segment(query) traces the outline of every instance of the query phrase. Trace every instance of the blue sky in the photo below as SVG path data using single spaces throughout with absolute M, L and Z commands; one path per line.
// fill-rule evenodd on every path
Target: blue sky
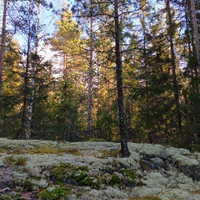
M 59 16 L 52 12 L 52 11 L 50 8 L 49 10 L 41 6 L 40 9 L 40 25 L 45 25 L 42 32 L 41 31 L 40 37 L 46 34 L 52 34 L 54 30 L 54 25 L 55 21 L 59 19 Z M 24 35 L 20 33 L 16 33 L 14 36 L 18 41 L 20 45 L 20 46 L 25 47 L 27 42 L 27 35 Z M 47 0 L 48 3 L 52 2 L 53 4 L 54 8 L 54 9 L 58 9 L 62 8 L 62 0 L 54 0 L 53 2 L 50 0 Z M 0 0 L 0 6 L 1 4 L 3 0 Z M 7 23 L 9 23 L 9 19 L 8 18 Z M 0 10 L 0 15 L 1 13 L 1 8 Z

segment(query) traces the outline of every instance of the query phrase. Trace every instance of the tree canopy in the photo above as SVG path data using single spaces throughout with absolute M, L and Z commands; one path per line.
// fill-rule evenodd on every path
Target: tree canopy
M 128 148 L 127 141 L 157 143 L 197 149 L 200 147 L 200 101 L 199 86 L 200 82 L 199 57 L 199 15 L 200 4 L 191 0 L 178 1 L 168 0 L 115 0 L 111 1 L 93 0 L 75 1 L 69 6 L 70 2 L 65 1 L 59 9 L 54 2 L 31 0 L 4 0 L 0 14 L 1 22 L 1 49 L 0 64 L 2 68 L 0 75 L 0 86 L 2 90 L 0 94 L 0 136 L 5 137 L 48 139 L 75 141 L 87 141 L 93 138 L 102 138 L 108 141 L 121 142 L 121 154 L 126 157 L 130 154 Z M 53 27 L 48 35 L 45 31 L 51 20 L 45 18 L 47 12 L 51 12 L 50 16 L 55 16 Z M 52 53 L 52 58 L 46 57 L 44 53 L 45 49 Z M 23 44 L 19 34 L 24 37 Z

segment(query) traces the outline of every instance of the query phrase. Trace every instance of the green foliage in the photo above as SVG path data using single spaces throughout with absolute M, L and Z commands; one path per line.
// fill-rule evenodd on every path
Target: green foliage
M 19 185 L 24 188 L 24 189 L 28 191 L 32 191 L 33 190 L 35 185 L 32 183 L 31 179 L 26 179 L 22 181 L 21 182 Z
M 101 133 L 92 135 L 91 141 L 96 142 L 115 141 L 119 142 L 119 127 L 116 82 L 115 48 L 114 41 L 115 31 L 113 13 L 114 6 L 104 3 L 98 4 L 94 1 L 91 5 L 87 2 L 78 0 L 76 6 L 72 5 L 75 16 L 70 10 L 68 5 L 64 4 L 61 17 L 55 24 L 54 38 L 47 39 L 52 47 L 52 51 L 58 52 L 61 60 L 59 64 L 63 69 L 63 74 L 58 79 L 53 76 L 53 64 L 49 61 L 43 62 L 43 58 L 32 51 L 36 44 L 37 29 L 35 25 L 37 18 L 36 13 L 29 13 L 27 9 L 19 9 L 16 15 L 19 22 L 18 27 L 23 35 L 31 38 L 31 46 L 28 70 L 26 75 L 26 62 L 17 42 L 7 33 L 4 57 L 3 76 L 3 92 L 0 105 L 0 137 L 18 137 L 21 129 L 27 130 L 22 121 L 28 122 L 28 112 L 31 99 L 31 94 L 34 90 L 34 103 L 31 118 L 31 138 L 38 139 L 50 139 L 70 141 L 87 141 L 88 137 L 82 133 L 87 131 L 88 76 L 93 75 L 92 114 L 92 128 L 101 128 Z M 187 5 L 179 5 L 175 2 L 170 2 L 172 22 L 170 23 L 166 9 L 154 7 L 151 1 L 137 1 L 130 7 L 128 1 L 120 2 L 119 12 L 127 11 L 120 19 L 120 25 L 119 30 L 121 34 L 119 38 L 122 46 L 121 57 L 123 58 L 122 69 L 124 107 L 126 122 L 126 131 L 128 140 L 138 142 L 162 143 L 192 148 L 199 145 L 200 114 L 200 104 L 198 67 L 194 44 L 191 40 L 193 33 L 188 27 L 192 27 L 191 10 Z M 174 93 L 175 88 L 173 84 L 172 61 L 169 38 L 172 37 L 175 53 L 176 74 L 178 98 L 180 107 L 177 109 Z M 39 148 L 38 151 L 27 151 L 31 153 L 71 153 L 75 155 L 81 155 L 78 151 L 72 150 L 51 149 Z M 98 24 L 98 30 L 94 30 L 91 38 L 87 21 L 93 12 L 93 22 Z M 91 44 L 94 52 L 93 72 L 88 73 L 89 57 Z M 177 135 L 178 131 L 177 116 L 178 111 L 180 112 L 182 129 L 182 142 Z M 30 73 L 33 62 L 35 66 L 35 84 L 32 88 Z M 119 156 L 117 152 L 103 152 L 102 157 Z M 176 15 L 180 9 L 185 10 L 185 20 Z M 18 149 L 12 150 L 8 149 L 9 152 L 21 153 L 25 151 Z M 28 19 L 30 19 L 31 34 L 28 34 Z M 136 15 L 134 8 L 139 8 Z M 25 115 L 22 117 L 24 104 Z M 134 15 L 137 20 L 132 20 Z M 134 21 L 138 21 L 136 27 Z M 78 14 L 79 18 L 74 17 Z
M 100 187 L 99 174 L 97 175 L 92 175 L 85 177 L 82 181 L 81 179 L 81 184 L 86 185 L 84 186 L 88 186 L 94 189 L 99 189 Z
M 66 199 L 69 194 L 70 194 L 71 190 L 71 189 L 66 187 L 63 189 L 59 187 L 55 186 L 57 187 L 49 189 L 48 188 L 43 191 L 39 193 L 38 197 L 40 197 L 42 199 L 47 200 L 45 199 L 53 200 L 57 200 Z
M 52 172 L 51 177 L 51 178 L 56 180 L 54 181 L 57 183 L 63 183 L 65 179 L 71 180 L 69 181 L 73 184 L 74 184 L 81 181 L 85 178 L 87 177 L 88 169 L 88 167 L 87 166 L 75 167 L 71 165 L 62 163 L 58 166 L 52 167 L 51 172 Z
M 20 94 L 21 96 L 20 89 L 22 84 L 22 80 L 21 73 L 24 71 L 19 67 L 19 63 L 21 59 L 21 57 L 20 53 L 18 49 L 18 44 L 17 40 L 15 40 L 9 35 L 7 35 L 6 42 L 6 46 L 4 55 L 3 76 L 3 84 L 1 100 L 0 107 L 0 135 L 6 137 L 13 137 L 20 125 L 19 114 L 19 104 L 21 103 Z
M 59 90 L 56 92 L 54 94 L 51 98 L 50 103 L 50 107 L 52 108 L 51 113 L 51 118 L 55 120 L 54 121 L 55 125 L 53 133 L 54 134 L 56 139 L 71 141 L 76 141 L 81 139 L 79 137 L 76 133 L 86 128 L 85 127 L 83 115 L 84 109 L 81 105 L 82 97 L 81 88 L 77 88 L 75 84 L 74 83 L 67 80 L 65 81 L 59 81 L 57 86 Z
M 98 173 L 92 174 L 89 173 L 89 170 L 87 166 L 80 166 L 78 167 L 63 163 L 58 166 L 55 166 L 50 169 L 51 173 L 50 180 L 53 180 L 54 184 L 57 184 L 62 185 L 67 182 L 68 184 L 82 186 L 88 186 L 95 189 L 99 189 L 103 183 L 104 184 L 108 186 L 110 186 L 129 185 L 130 187 L 139 185 L 137 177 L 134 171 L 133 170 L 129 170 L 124 168 L 123 164 L 117 161 L 113 161 L 111 165 L 101 169 Z M 119 173 L 124 175 L 124 177 L 121 177 L 117 174 Z M 106 172 L 107 174 L 104 173 Z
M 86 173 L 82 171 L 80 174 L 75 177 L 76 179 L 76 181 L 80 182 L 81 181 L 88 175 Z
M 111 181 L 110 179 L 109 183 L 111 186 L 118 184 L 122 183 L 121 182 L 121 180 L 117 174 L 113 174 L 111 177 Z
M 5 194 L 1 195 L 1 199 L 4 200 L 20 200 L 20 194 L 18 193 L 15 193 L 11 194 Z

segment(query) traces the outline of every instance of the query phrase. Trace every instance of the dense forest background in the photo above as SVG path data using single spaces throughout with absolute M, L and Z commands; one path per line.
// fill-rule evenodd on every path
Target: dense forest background
M 198 149 L 200 144 L 200 73 L 198 61 L 198 42 L 196 37 L 194 16 L 198 24 L 200 17 L 200 4 L 196 3 L 196 17 L 192 11 L 192 2 L 188 0 L 78 0 L 71 2 L 64 2 L 61 10 L 56 5 L 56 1 L 48 2 L 44 0 L 3 0 L 1 4 L 1 40 L 0 73 L 1 78 L 0 85 L 0 137 L 10 137 L 22 139 L 51 139 L 73 141 L 85 141 L 91 138 L 103 138 L 108 141 L 118 141 L 122 130 L 126 132 L 127 141 L 157 143 L 193 149 Z M 49 21 L 41 20 L 41 12 L 50 12 L 55 18 L 54 29 L 50 34 L 46 31 Z M 46 49 L 52 53 L 51 59 L 43 53 Z M 23 37 L 23 45 L 21 41 L 20 37 Z

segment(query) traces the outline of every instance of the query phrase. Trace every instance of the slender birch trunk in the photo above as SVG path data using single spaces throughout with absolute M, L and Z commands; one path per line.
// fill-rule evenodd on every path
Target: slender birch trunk
M 35 51 L 35 55 L 36 55 L 34 59 L 32 64 L 31 75 L 31 93 L 29 106 L 28 113 L 27 122 L 27 126 L 26 139 L 29 139 L 30 138 L 31 130 L 32 117 L 33 109 L 35 94 L 35 72 L 36 68 L 35 70 L 38 61 L 37 56 L 38 51 L 39 35 L 40 19 L 40 2 L 38 5 L 38 14 L 37 29 L 36 44 Z
M 3 71 L 3 67 L 4 53 L 5 39 L 6 29 L 5 31 L 6 23 L 6 16 L 7 4 L 7 0 L 4 0 L 4 4 L 3 17 L 2 32 L 1 44 L 0 55 L 0 99 L 1 101 L 2 89 L 3 82 L 2 81 Z

